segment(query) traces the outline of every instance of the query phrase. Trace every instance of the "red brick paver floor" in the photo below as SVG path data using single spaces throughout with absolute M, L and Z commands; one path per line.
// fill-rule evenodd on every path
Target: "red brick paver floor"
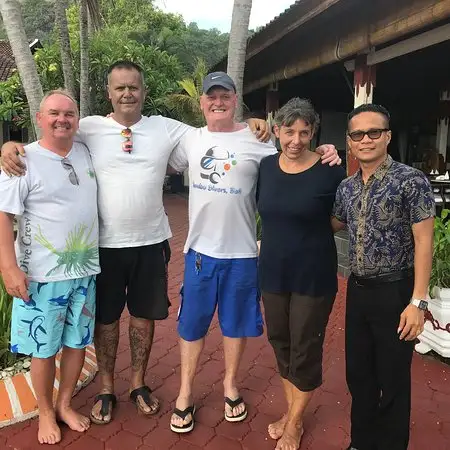
M 121 322 L 122 327 L 116 367 L 116 393 L 120 400 L 112 423 L 106 426 L 93 425 L 83 436 L 63 427 L 63 441 L 53 449 L 82 450 L 167 450 L 267 450 L 275 448 L 275 443 L 267 435 L 267 425 L 283 413 L 285 405 L 272 351 L 265 337 L 249 340 L 240 371 L 241 392 L 248 404 L 249 416 L 245 423 L 231 424 L 223 420 L 223 395 L 221 381 L 224 371 L 220 330 L 215 320 L 209 334 L 196 379 L 195 396 L 197 408 L 195 431 L 180 437 L 169 430 L 169 420 L 178 390 L 180 367 L 176 328 L 176 318 L 179 301 L 178 294 L 183 272 L 183 260 L 182 249 L 187 230 L 187 201 L 179 196 L 169 195 L 165 200 L 174 236 L 171 242 L 172 252 L 170 271 L 169 294 L 173 305 L 168 319 L 157 324 L 156 332 L 147 375 L 148 384 L 162 400 L 162 411 L 155 417 L 145 418 L 136 414 L 136 409 L 128 400 L 128 382 L 130 374 L 130 355 L 127 332 L 128 317 L 124 317 Z M 302 450 L 344 450 L 348 442 L 350 397 L 346 389 L 344 367 L 344 302 L 345 280 L 341 279 L 339 293 L 328 328 L 324 354 L 324 385 L 314 395 L 306 414 Z M 410 450 L 450 450 L 450 370 L 446 365 L 431 358 L 415 355 L 413 365 L 413 396 L 411 441 Z M 0 449 L 28 450 L 46 448 L 36 442 L 37 420 L 32 420 L 0 430 Z M 75 397 L 75 406 L 88 414 L 95 395 L 100 387 L 96 379 Z

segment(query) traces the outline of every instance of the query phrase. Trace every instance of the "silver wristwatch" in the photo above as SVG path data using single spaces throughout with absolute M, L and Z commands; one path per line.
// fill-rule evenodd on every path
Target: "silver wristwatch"
M 426 300 L 416 299 L 412 298 L 410 302 L 410 303 L 419 308 L 419 310 L 426 311 L 428 308 L 428 303 Z

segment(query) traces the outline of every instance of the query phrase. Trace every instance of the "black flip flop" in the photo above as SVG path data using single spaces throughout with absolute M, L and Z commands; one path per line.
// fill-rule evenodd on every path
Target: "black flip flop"
M 101 405 L 100 414 L 103 419 L 110 413 L 110 404 L 111 406 L 111 419 L 107 420 L 107 421 L 94 417 L 91 410 L 90 416 L 90 420 L 95 424 L 100 425 L 104 425 L 110 423 L 112 419 L 112 413 L 117 403 L 117 399 L 115 395 L 111 393 L 105 393 L 99 394 L 94 398 L 94 405 L 101 401 Z
M 196 408 L 194 404 L 185 409 L 181 410 L 176 407 L 172 413 L 180 417 L 183 421 L 189 413 L 192 417 L 191 421 L 184 425 L 180 426 L 173 425 L 171 422 L 170 426 L 171 430 L 176 433 L 187 433 L 192 431 L 194 427 L 194 417 Z
M 240 414 L 236 416 L 232 416 L 228 415 L 225 410 L 224 416 L 225 418 L 228 422 L 240 422 L 244 420 L 247 416 L 248 412 L 246 406 L 244 410 L 241 414 Z M 245 407 L 245 404 L 242 397 L 238 397 L 237 399 L 233 400 L 232 401 L 229 397 L 225 397 L 225 403 L 232 409 L 233 409 L 242 403 L 243 403 Z
M 156 408 L 152 410 L 152 405 L 153 403 L 150 396 L 152 391 L 149 387 L 145 385 L 131 391 L 130 395 L 130 399 L 137 407 L 140 413 L 147 415 L 154 415 L 160 410 L 160 405 L 159 401 Z M 137 399 L 140 395 L 151 410 L 148 412 L 143 411 L 138 402 Z

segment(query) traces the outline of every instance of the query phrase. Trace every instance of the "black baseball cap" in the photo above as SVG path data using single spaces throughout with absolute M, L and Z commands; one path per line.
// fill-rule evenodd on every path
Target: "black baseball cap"
M 218 71 L 220 72 L 214 72 L 210 73 L 204 78 L 203 83 L 203 93 L 207 93 L 210 89 L 216 86 L 222 87 L 227 90 L 231 90 L 236 92 L 236 87 L 234 82 L 230 76 L 227 73 Z

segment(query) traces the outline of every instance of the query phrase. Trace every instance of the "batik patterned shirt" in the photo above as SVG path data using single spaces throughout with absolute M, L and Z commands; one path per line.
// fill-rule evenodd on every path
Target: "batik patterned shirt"
M 360 171 L 343 181 L 337 191 L 333 214 L 339 221 L 347 224 L 349 236 L 349 259 L 351 272 L 360 276 L 373 276 L 413 268 L 414 262 L 414 242 L 412 226 L 435 215 L 435 205 L 430 183 L 424 174 L 418 170 L 395 161 L 389 155 L 365 184 Z

